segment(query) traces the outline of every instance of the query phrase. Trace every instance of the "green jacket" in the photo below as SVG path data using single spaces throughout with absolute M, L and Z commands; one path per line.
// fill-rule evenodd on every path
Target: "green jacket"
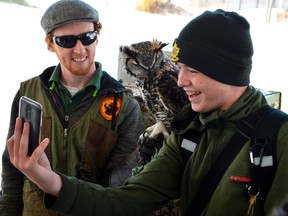
M 181 198 L 181 214 L 184 215 L 200 184 L 204 175 L 235 131 L 237 123 L 267 103 L 264 96 L 251 85 L 244 94 L 226 111 L 215 111 L 210 114 L 200 114 L 198 118 L 190 121 L 192 112 L 190 105 L 184 108 L 174 119 L 172 125 L 172 133 L 165 142 L 159 153 L 151 162 L 147 164 L 142 172 L 126 181 L 126 186 L 117 189 L 113 188 L 105 188 L 96 184 L 90 184 L 74 178 L 63 176 L 63 187 L 57 199 L 46 194 L 45 203 L 47 208 L 66 213 L 67 215 L 104 216 L 129 216 L 148 215 L 171 199 Z M 246 194 L 246 188 L 245 184 L 231 180 L 230 176 L 250 177 L 249 140 L 231 163 L 202 214 L 204 216 L 246 215 L 249 203 Z M 257 199 L 254 215 L 259 216 L 267 215 L 272 208 L 281 204 L 288 192 L 287 184 L 288 180 L 287 166 L 288 162 L 288 122 L 285 122 L 279 131 L 277 141 L 277 154 L 278 168 L 274 181 L 268 194 L 266 200 Z M 201 142 L 196 149 L 185 166 L 179 147 L 182 139 L 182 134 L 190 128 L 198 130 L 205 129 Z
M 14 132 L 15 119 L 18 115 L 19 99 L 23 94 L 41 103 L 43 108 L 42 119 L 41 140 L 46 137 L 50 138 L 50 143 L 46 150 L 46 153 L 50 161 L 53 170 L 89 182 L 97 183 L 106 186 L 118 186 L 123 184 L 127 177 L 131 177 L 131 169 L 129 174 L 126 169 L 119 173 L 120 166 L 130 154 L 137 146 L 137 142 L 139 135 L 143 132 L 141 111 L 138 102 L 134 99 L 131 91 L 126 89 L 117 81 L 105 72 L 101 70 L 101 64 L 96 62 L 97 68 L 96 73 L 102 74 L 100 85 L 101 87 L 95 95 L 95 86 L 90 86 L 86 88 L 86 92 L 80 102 L 72 111 L 68 116 L 65 112 L 59 94 L 59 88 L 52 88 L 49 80 L 55 68 L 51 67 L 47 69 L 39 76 L 33 78 L 21 83 L 20 88 L 15 97 L 12 105 L 10 125 L 8 136 L 9 138 Z M 10 163 L 9 156 L 6 148 L 2 157 L 2 195 L 0 198 L 0 216 L 12 215 L 14 216 L 21 215 L 30 216 L 61 215 L 46 210 L 42 204 L 43 196 L 43 192 L 34 184 L 29 180 Z M 115 98 L 117 101 L 117 108 L 113 111 Z M 113 119 L 113 113 L 116 113 Z

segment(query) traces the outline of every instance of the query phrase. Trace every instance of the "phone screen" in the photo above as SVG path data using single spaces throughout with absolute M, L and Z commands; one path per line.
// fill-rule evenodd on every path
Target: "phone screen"
M 36 101 L 33 100 L 25 96 L 20 97 L 19 106 L 19 116 L 22 118 L 23 122 L 29 122 L 30 126 L 29 139 L 28 156 L 32 156 L 31 155 L 35 149 L 39 145 L 40 139 L 40 135 L 42 120 L 42 105 Z

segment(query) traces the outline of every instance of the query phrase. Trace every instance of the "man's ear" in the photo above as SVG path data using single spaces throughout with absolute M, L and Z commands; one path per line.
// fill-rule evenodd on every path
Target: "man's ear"
M 52 38 L 48 36 L 46 36 L 45 41 L 47 45 L 47 49 L 52 52 L 54 52 L 53 43 Z

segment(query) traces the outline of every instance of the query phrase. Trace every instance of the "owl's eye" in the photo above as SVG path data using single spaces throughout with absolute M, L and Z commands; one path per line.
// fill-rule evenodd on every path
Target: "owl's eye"
M 132 65 L 133 64 L 135 67 L 139 67 L 141 66 L 137 63 L 139 62 L 133 61 Z
M 132 59 L 129 59 L 127 63 L 128 66 L 131 67 L 136 68 L 140 68 L 140 64 L 136 61 Z

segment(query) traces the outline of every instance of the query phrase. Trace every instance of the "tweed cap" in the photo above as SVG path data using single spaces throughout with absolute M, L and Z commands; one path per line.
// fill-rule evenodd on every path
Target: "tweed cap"
M 181 62 L 194 69 L 195 69 L 216 80 L 223 83 L 236 86 L 247 86 L 250 82 L 250 74 L 252 67 L 253 46 L 250 31 L 250 26 L 247 20 L 242 16 L 234 12 L 230 12 L 219 9 L 212 11 L 205 11 L 204 13 L 193 19 L 182 29 L 179 35 L 175 40 L 173 46 L 173 50 L 171 60 L 175 62 Z
M 56 28 L 65 24 L 81 21 L 85 21 L 98 22 L 99 20 L 99 16 L 97 10 L 88 4 L 80 0 L 60 0 L 51 5 L 46 11 L 43 15 L 41 21 L 41 25 L 45 32 L 47 34 L 51 32 Z

